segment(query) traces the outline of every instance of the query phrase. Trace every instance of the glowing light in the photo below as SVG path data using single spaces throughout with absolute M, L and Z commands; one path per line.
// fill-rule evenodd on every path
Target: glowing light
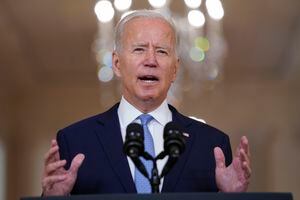
M 162 7 L 166 4 L 166 0 L 148 0 L 148 1 L 152 7 L 157 8 L 161 8 Z
M 216 68 L 211 68 L 208 73 L 208 76 L 209 80 L 213 80 L 216 79 L 219 74 L 219 70 Z
M 119 11 L 123 11 L 129 9 L 131 7 L 132 1 L 133 0 L 114 0 L 114 5 Z
M 192 47 L 189 52 L 190 57 L 193 61 L 198 62 L 200 62 L 204 60 L 205 56 L 205 54 L 203 50 L 197 47 Z
M 95 13 L 97 17 L 100 22 L 105 23 L 109 22 L 114 16 L 114 12 L 115 12 L 110 1 L 106 0 L 102 0 L 97 2 L 94 8 Z
M 111 80 L 112 79 L 114 74 L 113 73 L 113 72 L 112 68 L 107 66 L 103 66 L 103 68 L 102 66 L 98 72 L 98 79 L 103 82 L 107 82 Z
M 206 124 L 206 121 L 202 119 L 192 116 L 190 116 L 188 117 L 195 120 Z
M 207 39 L 204 37 L 197 37 L 194 41 L 196 47 L 197 47 L 203 50 L 204 51 L 208 51 L 210 47 L 210 43 L 209 43 L 208 39 Z
M 200 7 L 202 1 L 200 0 L 184 0 L 184 1 L 187 7 L 188 6 L 190 8 L 194 9 Z
M 222 4 L 220 0 L 206 0 L 206 6 L 208 13 L 210 17 L 216 20 L 219 20 L 223 18 L 224 14 L 224 10 Z
M 189 10 L 188 16 L 188 20 L 191 26 L 198 27 L 199 27 L 203 26 L 205 22 L 205 18 L 202 12 L 198 10 L 191 10 L 190 12 Z
M 102 63 L 107 66 L 110 67 L 112 67 L 112 52 L 108 51 L 106 51 L 103 55 L 102 59 Z

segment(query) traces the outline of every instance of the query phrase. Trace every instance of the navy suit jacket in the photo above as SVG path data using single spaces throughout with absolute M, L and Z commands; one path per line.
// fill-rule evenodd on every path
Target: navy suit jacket
M 72 160 L 76 154 L 81 153 L 85 154 L 85 159 L 78 172 L 78 177 L 71 193 L 74 194 L 116 193 L 136 193 L 135 185 L 130 170 L 127 158 L 122 149 L 123 145 L 117 111 L 118 103 L 110 109 L 103 113 L 81 121 L 59 131 L 57 135 L 57 139 L 59 147 L 60 157 L 67 160 L 67 168 L 69 167 Z M 216 146 L 222 147 L 226 160 L 226 165 L 230 164 L 232 160 L 232 154 L 228 136 L 222 132 L 210 126 L 187 117 L 181 114 L 173 107 L 169 106 L 172 113 L 172 120 L 183 127 L 183 131 L 190 135 L 186 139 L 186 148 L 184 152 L 180 157 L 178 161 L 164 179 L 162 192 L 213 192 L 218 191 L 215 180 L 215 162 L 213 150 Z

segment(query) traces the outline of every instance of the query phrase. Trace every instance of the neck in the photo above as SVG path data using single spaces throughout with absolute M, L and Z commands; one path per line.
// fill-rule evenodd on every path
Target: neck
M 151 112 L 157 108 L 163 103 L 164 99 L 160 100 L 149 99 L 145 100 L 136 100 L 136 101 L 131 98 L 124 96 L 125 99 L 132 105 L 137 109 L 143 113 L 147 113 Z

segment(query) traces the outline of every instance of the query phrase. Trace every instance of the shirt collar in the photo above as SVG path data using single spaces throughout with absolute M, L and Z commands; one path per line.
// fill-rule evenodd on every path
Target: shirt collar
M 118 115 L 120 119 L 120 123 L 121 127 L 126 127 L 135 120 L 143 113 L 136 108 L 132 105 L 122 96 L 119 107 L 118 108 Z M 164 126 L 170 121 L 172 120 L 172 114 L 168 106 L 167 100 L 165 99 L 161 105 L 153 111 L 149 113 L 157 122 Z
M 149 113 L 157 122 L 164 126 L 170 121 L 172 120 L 172 114 L 168 106 L 167 100 L 165 99 L 161 105 L 156 109 L 153 111 Z

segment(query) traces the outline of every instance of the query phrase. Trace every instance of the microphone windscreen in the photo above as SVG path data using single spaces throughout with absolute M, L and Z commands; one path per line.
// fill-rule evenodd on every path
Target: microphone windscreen
M 163 138 L 164 136 L 164 150 L 169 157 L 167 162 L 162 171 L 161 176 L 162 177 L 166 175 L 171 169 L 177 161 L 180 155 L 181 155 L 185 148 L 185 142 L 183 136 L 183 132 L 181 126 L 180 126 L 174 122 L 170 122 L 165 125 Z
M 131 137 L 133 136 L 131 135 L 136 135 L 137 133 L 141 134 L 139 136 L 143 138 L 143 129 L 141 125 L 137 123 L 132 123 L 128 125 L 126 131 L 126 138 Z
M 144 138 L 143 129 L 141 125 L 136 123 L 132 123 L 127 126 L 126 133 L 125 141 L 123 146 L 123 150 L 125 153 L 127 155 L 132 158 L 135 158 L 143 154 L 144 150 Z
M 181 126 L 180 126 L 174 122 L 172 121 L 170 122 L 168 122 L 165 126 L 164 130 L 164 134 L 163 136 L 165 140 L 167 136 L 168 137 L 171 132 L 173 133 L 174 132 L 178 132 L 176 133 L 182 134 L 182 130 Z
M 167 123 L 164 129 L 164 136 L 163 134 L 164 140 L 164 149 L 170 157 L 174 158 L 178 158 L 185 148 L 185 141 L 183 137 L 183 130 L 179 125 L 174 122 L 171 122 Z

